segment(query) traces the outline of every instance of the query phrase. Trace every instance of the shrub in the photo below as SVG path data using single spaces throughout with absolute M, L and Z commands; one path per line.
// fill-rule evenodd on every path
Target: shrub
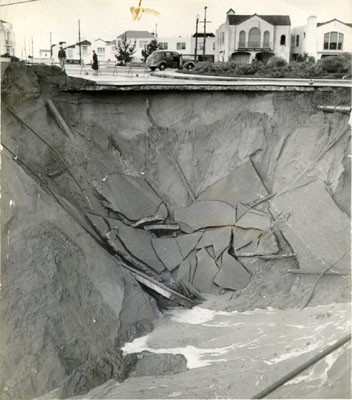
M 267 64 L 269 66 L 274 68 L 283 67 L 287 65 L 287 61 L 281 57 L 276 56 L 272 56 L 274 57 L 270 58 Z
M 350 58 L 347 56 L 330 56 L 323 58 L 320 60 L 320 64 L 323 70 L 329 73 L 337 73 L 348 72 L 350 65 Z

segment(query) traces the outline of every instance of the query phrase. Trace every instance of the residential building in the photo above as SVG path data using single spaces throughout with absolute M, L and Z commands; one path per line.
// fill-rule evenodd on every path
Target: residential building
M 92 44 L 92 50 L 95 50 L 97 54 L 99 62 L 109 62 L 113 61 L 116 62 L 116 60 L 115 56 L 117 52 L 116 44 L 116 40 L 110 41 L 106 41 L 102 39 L 96 39 Z
M 3 20 L 0 20 L 0 55 L 8 54 L 12 56 L 14 56 L 15 52 L 15 39 L 12 27 L 12 24 L 9 23 Z
M 135 61 L 143 61 L 144 59 L 142 54 L 142 50 L 144 50 L 151 40 L 154 39 L 154 34 L 147 31 L 126 31 L 117 37 L 117 42 L 122 40 L 120 39 L 125 38 L 133 43 L 134 41 L 136 44 L 136 51 L 133 56 L 132 60 Z
M 327 56 L 338 55 L 344 53 L 352 53 L 352 23 L 345 23 L 339 20 L 335 19 L 326 22 L 318 23 L 316 16 L 310 16 L 307 20 L 307 24 L 303 26 L 297 27 L 292 29 L 291 46 L 291 54 L 293 59 L 296 59 L 298 55 L 302 55 L 306 52 L 309 56 L 313 56 L 317 60 Z
M 216 61 L 227 61 L 231 59 L 243 63 L 249 63 L 254 59 L 265 61 L 275 55 L 283 58 L 289 62 L 290 54 L 291 22 L 289 15 L 238 15 L 231 8 L 226 14 L 226 21 L 216 30 Z
M 87 64 L 91 63 L 92 57 L 92 50 L 93 50 L 91 41 L 85 40 L 81 41 L 81 42 L 68 46 L 64 48 L 66 52 L 67 60 L 68 63 L 73 62 L 79 62 L 80 58 L 80 47 L 81 49 L 81 55 L 82 61 L 86 64 Z M 57 48 L 56 53 L 60 50 Z
M 191 42 L 191 37 L 189 36 L 176 36 L 172 37 L 159 37 L 157 38 L 160 50 L 164 50 L 175 51 L 181 54 L 190 54 L 192 53 Z
M 209 61 L 214 61 L 215 57 L 216 49 L 216 39 L 214 34 L 212 33 L 206 33 L 205 36 L 205 59 Z M 203 56 L 204 44 L 204 33 L 198 33 L 193 35 L 192 40 L 192 50 L 191 52 L 193 56 L 195 53 L 195 49 L 197 43 L 197 59 L 198 59 L 202 60 Z

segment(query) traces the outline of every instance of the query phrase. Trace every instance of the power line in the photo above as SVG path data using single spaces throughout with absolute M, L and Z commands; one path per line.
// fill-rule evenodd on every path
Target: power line
M 0 5 L 0 7 L 3 7 L 15 5 L 25 3 L 37 1 L 40 1 L 38 0 L 24 0 L 26 1 L 22 1 L 13 3 L 4 4 Z

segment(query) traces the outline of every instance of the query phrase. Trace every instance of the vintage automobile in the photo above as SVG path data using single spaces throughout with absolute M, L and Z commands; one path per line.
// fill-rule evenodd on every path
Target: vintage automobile
M 196 64 L 194 60 L 190 59 L 186 59 L 180 54 L 176 52 L 172 51 L 161 50 L 157 50 L 150 55 L 147 60 L 147 66 L 154 72 L 158 67 L 162 71 L 168 68 L 188 69 L 189 70 L 193 69 Z

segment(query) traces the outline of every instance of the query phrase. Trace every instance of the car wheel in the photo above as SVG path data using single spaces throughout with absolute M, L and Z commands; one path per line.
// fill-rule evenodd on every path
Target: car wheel
M 151 71 L 155 71 L 156 69 L 156 67 L 150 67 Z
M 195 67 L 194 66 L 193 64 L 189 64 L 188 66 L 187 64 L 187 69 L 190 70 L 191 70 Z
M 163 63 L 159 66 L 160 71 L 162 71 L 166 69 L 166 65 L 167 64 Z

